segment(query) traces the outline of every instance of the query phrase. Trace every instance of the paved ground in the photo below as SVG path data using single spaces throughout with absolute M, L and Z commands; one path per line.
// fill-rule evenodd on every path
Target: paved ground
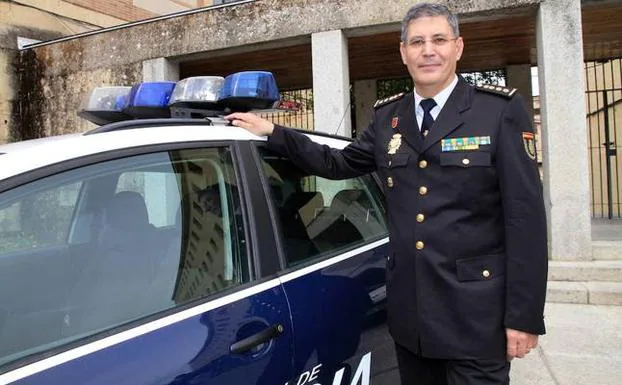
M 512 361 L 511 385 L 622 385 L 622 306 L 611 306 L 547 303 L 545 311 L 547 334 L 540 338 L 540 345 L 536 351 L 532 352 L 524 359 Z M 613 220 L 599 219 L 592 220 L 592 237 L 594 241 L 622 241 L 622 218 Z
M 547 303 L 545 313 L 548 333 L 540 338 L 540 345 L 536 351 L 532 351 L 527 357 L 521 360 L 514 360 L 512 364 L 511 385 L 622 385 L 622 306 L 605 306 Z

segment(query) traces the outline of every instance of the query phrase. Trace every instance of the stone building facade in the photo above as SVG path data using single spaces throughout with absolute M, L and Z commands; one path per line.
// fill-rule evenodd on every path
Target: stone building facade
M 353 116 L 357 127 L 364 126 L 376 96 L 376 80 L 406 76 L 398 51 L 400 22 L 404 13 L 416 0 L 381 2 L 374 0 L 248 0 L 179 14 L 33 46 L 13 59 L 19 74 L 13 81 L 19 100 L 7 125 L 11 137 L 19 139 L 87 130 L 92 127 L 74 114 L 91 88 L 103 85 L 127 85 L 146 80 L 174 80 L 195 75 L 224 75 L 241 70 L 262 69 L 274 72 L 282 90 L 312 88 L 314 125 L 316 130 L 351 136 Z M 466 47 L 460 66 L 461 72 L 504 68 L 508 84 L 518 88 L 523 95 L 532 95 L 531 66 L 537 66 L 539 82 L 539 114 L 542 130 L 543 174 L 549 222 L 551 256 L 558 260 L 587 260 L 591 259 L 590 200 L 584 62 L 622 56 L 622 1 L 570 0 L 441 0 L 458 14 Z

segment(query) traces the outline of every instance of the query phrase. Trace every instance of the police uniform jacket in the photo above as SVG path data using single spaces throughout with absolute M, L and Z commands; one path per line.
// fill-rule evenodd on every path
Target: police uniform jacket
M 389 330 L 397 343 L 425 357 L 447 359 L 480 359 L 505 357 L 506 347 L 505 327 L 536 334 L 545 334 L 543 314 L 547 275 L 547 231 L 541 183 L 536 161 L 532 126 L 522 98 L 512 90 L 489 86 L 475 87 L 460 79 L 426 137 L 421 136 L 416 119 L 413 93 L 397 96 L 377 102 L 370 125 L 357 139 L 341 151 L 314 143 L 296 131 L 276 125 L 268 141 L 268 147 L 285 155 L 306 172 L 332 179 L 349 178 L 376 170 L 384 186 L 389 222 L 390 252 L 387 258 L 387 293 Z

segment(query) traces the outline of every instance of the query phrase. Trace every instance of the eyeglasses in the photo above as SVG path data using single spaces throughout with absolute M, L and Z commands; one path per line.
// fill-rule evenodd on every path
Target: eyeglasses
M 459 38 L 451 38 L 444 36 L 436 36 L 431 39 L 427 40 L 422 38 L 415 38 L 409 41 L 408 42 L 408 46 L 413 47 L 411 48 L 419 49 L 423 48 L 428 41 L 431 42 L 434 47 L 440 47 L 445 46 L 448 42 L 457 40 Z

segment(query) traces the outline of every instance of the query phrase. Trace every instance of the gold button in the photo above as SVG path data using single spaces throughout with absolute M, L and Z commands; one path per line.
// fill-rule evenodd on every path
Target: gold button
M 416 247 L 418 250 L 422 250 L 424 247 L 424 243 L 421 241 L 417 241 L 416 243 Z
M 484 270 L 483 269 L 482 274 L 484 278 L 489 278 L 491 274 L 490 274 L 489 270 Z
M 470 160 L 468 158 L 464 158 L 462 161 L 463 165 L 468 165 L 470 164 Z
M 393 187 L 394 184 L 393 181 L 392 177 L 388 177 L 387 180 L 387 185 L 389 188 Z
M 419 163 L 419 167 L 422 169 L 426 168 L 427 166 L 428 165 L 426 160 L 421 160 Z
M 419 189 L 419 194 L 422 195 L 426 195 L 428 191 L 427 187 L 423 186 L 422 185 Z
M 425 220 L 425 216 L 422 214 L 418 214 L 416 217 L 417 222 L 421 223 L 422 222 Z

